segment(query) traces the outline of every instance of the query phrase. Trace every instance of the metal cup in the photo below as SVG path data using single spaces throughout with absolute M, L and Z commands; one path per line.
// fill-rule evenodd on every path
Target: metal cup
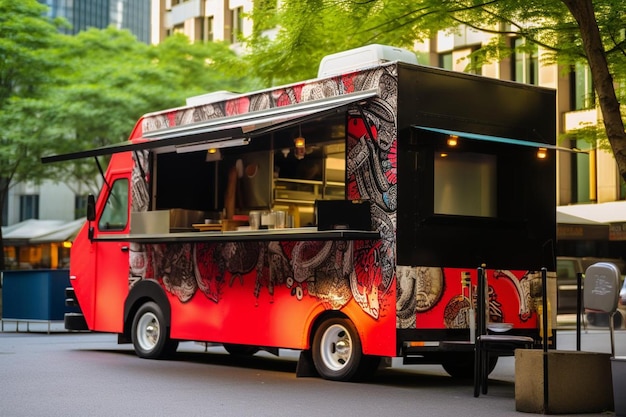
M 261 222 L 261 212 L 259 211 L 250 211 L 249 214 L 249 221 L 250 229 L 253 230 L 258 230 L 260 226 Z
M 276 211 L 274 212 L 275 220 L 275 228 L 280 229 L 285 228 L 286 226 L 286 212 L 284 211 Z

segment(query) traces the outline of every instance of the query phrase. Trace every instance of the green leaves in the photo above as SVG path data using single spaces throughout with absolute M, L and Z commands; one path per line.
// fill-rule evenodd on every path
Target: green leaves
M 94 192 L 98 176 L 96 165 L 91 160 L 45 165 L 40 162 L 41 156 L 76 151 L 126 141 L 138 119 L 144 114 L 152 111 L 184 105 L 187 97 L 217 90 L 243 91 L 259 86 L 257 78 L 251 77 L 249 68 L 227 45 L 215 43 L 191 43 L 185 36 L 172 36 L 160 45 L 147 45 L 138 41 L 129 31 L 110 28 L 101 30 L 90 29 L 73 36 L 58 34 L 58 26 L 64 23 L 45 18 L 45 7 L 34 0 L 0 1 L 0 123 L 3 127 L 0 134 L 0 197 L 16 181 L 40 181 L 44 179 L 56 179 L 70 184 L 75 182 L 84 184 Z
M 260 31 L 248 40 L 252 51 L 249 58 L 255 72 L 268 85 L 292 82 L 314 77 L 322 57 L 335 52 L 374 43 L 412 48 L 415 42 L 435 37 L 440 30 L 452 32 L 463 26 L 495 35 L 492 40 L 476 49 L 467 60 L 465 71 L 474 71 L 482 65 L 511 55 L 516 50 L 510 41 L 511 37 L 522 38 L 527 42 L 518 43 L 516 52 L 533 52 L 539 47 L 543 50 L 542 63 L 557 63 L 566 69 L 576 64 L 589 63 L 602 112 L 604 125 L 622 175 L 626 180 L 626 135 L 621 121 L 618 101 L 614 99 L 614 85 L 626 85 L 626 34 L 624 26 L 626 11 L 624 0 L 341 0 L 284 0 L 277 12 L 271 6 L 265 12 L 261 6 L 255 8 L 253 19 L 272 17 L 281 23 L 273 41 L 263 37 Z M 599 32 L 599 46 L 585 45 L 585 35 Z M 587 18 L 582 24 L 571 12 L 568 5 L 582 10 Z M 609 72 L 618 83 L 607 82 Z M 617 95 L 623 99 L 625 90 L 622 86 Z
M 34 0 L 16 1 L 0 0 L 0 109 L 4 108 L 12 96 L 32 97 L 40 94 L 49 80 L 47 72 L 58 64 L 50 59 L 50 50 L 53 46 L 57 36 L 57 28 L 53 22 L 41 17 L 46 8 Z
M 57 57 L 63 64 L 54 71 L 55 83 L 46 99 L 51 106 L 47 117 L 50 122 L 50 136 L 55 138 L 55 154 L 119 143 L 127 140 L 137 120 L 144 114 L 152 111 L 184 105 L 187 97 L 217 90 L 246 88 L 248 81 L 243 74 L 249 73 L 240 62 L 239 58 L 225 45 L 212 43 L 192 43 L 183 35 L 175 35 L 156 46 L 139 43 L 130 32 L 118 30 L 112 27 L 103 30 L 91 29 L 72 36 L 65 36 L 56 51 Z M 98 175 L 94 161 L 77 161 L 54 166 L 57 178 L 86 181 Z

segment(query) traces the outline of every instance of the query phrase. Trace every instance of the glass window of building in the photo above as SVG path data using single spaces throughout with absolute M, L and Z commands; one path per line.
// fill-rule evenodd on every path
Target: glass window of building
M 527 45 L 525 39 L 521 38 L 516 38 L 513 45 L 515 49 L 514 56 L 513 74 L 512 79 L 515 81 L 528 84 L 538 85 L 539 62 L 538 57 L 538 49 L 536 45 Z
M 74 210 L 74 219 L 78 219 L 87 215 L 87 195 L 75 195 Z
M 20 221 L 24 221 L 30 219 L 39 219 L 39 194 L 34 194 L 32 195 L 20 195 Z
M 3 207 L 1 223 L 2 226 L 7 226 L 8 224 L 8 214 L 9 208 L 8 199 L 9 201 L 8 195 L 9 193 L 7 192 L 2 200 Z M 8 180 L 5 178 L 0 178 L 0 189 L 5 190 L 8 186 Z
M 243 28 L 243 7 L 238 7 L 231 10 L 231 43 L 237 43 L 241 35 Z
M 48 16 L 54 18 L 65 18 L 71 26 L 60 29 L 63 34 L 76 34 L 91 27 L 100 29 L 104 29 L 111 25 L 119 29 L 127 29 L 136 36 L 139 41 L 146 43 L 150 43 L 151 0 L 82 0 L 78 1 L 72 0 L 39 0 L 39 2 L 48 6 Z M 173 5 L 181 0 L 172 0 Z
M 172 27 L 171 32 L 171 34 L 178 34 L 176 33 L 184 34 L 184 23 L 182 23 Z
M 439 54 L 439 67 L 445 69 L 449 70 L 453 70 L 453 59 L 452 52 L 445 52 L 447 53 L 443 53 Z
M 479 46 L 476 46 L 472 48 L 471 53 L 469 57 L 470 62 L 468 67 L 468 71 L 466 71 L 472 74 L 481 75 L 482 75 L 482 59 L 480 59 L 477 55 L 478 52 L 480 48 Z
M 592 160 L 595 161 L 595 152 L 590 143 L 583 139 L 574 139 L 570 141 L 570 147 L 584 151 L 571 153 L 571 190 L 573 203 L 588 203 L 596 199 L 591 193 L 591 183 L 590 168 L 592 165 Z
M 577 63 L 574 67 L 571 76 L 571 84 L 572 109 L 577 110 L 589 109 L 595 107 L 595 94 L 593 88 L 593 84 L 589 66 L 582 63 Z
M 207 16 L 203 18 L 202 23 L 202 40 L 206 42 L 210 42 L 214 40 L 214 16 Z

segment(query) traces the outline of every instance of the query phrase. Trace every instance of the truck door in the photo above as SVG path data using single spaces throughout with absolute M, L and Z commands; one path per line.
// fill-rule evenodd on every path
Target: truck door
M 130 172 L 109 175 L 108 182 L 110 187 L 104 201 L 99 202 L 94 235 L 95 271 L 95 297 L 94 330 L 108 332 L 123 332 L 123 307 L 128 291 L 129 257 L 129 242 L 124 242 L 99 240 L 107 237 L 128 234 L 130 229 L 129 208 Z

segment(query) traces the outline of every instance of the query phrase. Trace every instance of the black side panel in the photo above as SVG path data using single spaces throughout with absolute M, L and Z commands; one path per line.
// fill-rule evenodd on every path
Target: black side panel
M 555 145 L 556 136 L 556 94 L 554 90 L 456 72 L 427 67 L 404 65 L 400 63 L 398 67 L 399 80 L 398 91 L 398 121 L 399 129 L 403 129 L 411 125 L 442 128 L 508 138 L 512 138 Z
M 370 201 L 331 200 L 317 200 L 315 203 L 318 230 L 332 230 L 336 229 L 357 230 L 365 230 L 372 231 L 371 206 Z
M 425 130 L 418 127 L 430 127 L 554 145 L 556 133 L 555 94 L 552 90 L 435 69 L 399 65 L 398 132 L 398 196 L 397 259 L 399 265 L 461 267 L 477 267 L 484 263 L 490 268 L 530 270 L 545 267 L 554 271 L 556 234 L 556 155 L 554 150 L 548 150 L 548 158 L 541 160 L 536 159 L 537 148 L 473 139 L 461 140 L 461 145 L 455 151 L 489 155 L 497 159 L 496 185 L 497 215 L 490 217 L 479 217 L 439 214 L 434 211 L 434 159 L 446 151 L 446 135 Z

